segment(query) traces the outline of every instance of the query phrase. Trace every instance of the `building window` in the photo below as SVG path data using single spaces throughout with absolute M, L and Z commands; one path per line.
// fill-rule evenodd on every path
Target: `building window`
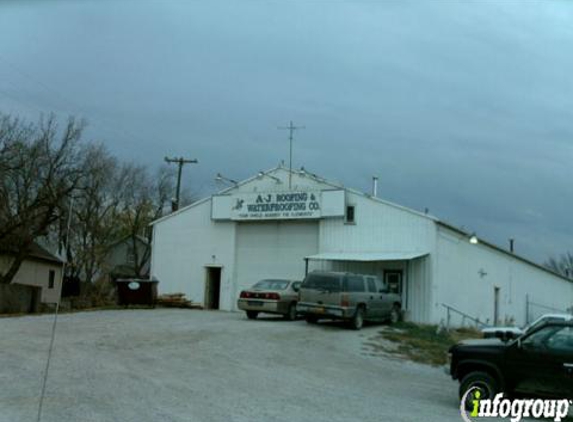
M 345 222 L 345 223 L 350 224 L 354 224 L 355 222 L 355 206 L 353 205 L 349 205 L 346 207 Z
M 54 270 L 50 270 L 49 273 L 49 280 L 48 287 L 49 289 L 53 289 L 54 288 L 55 280 L 55 272 Z
M 135 256 L 136 255 L 133 247 L 129 247 L 126 258 L 127 264 L 131 265 L 135 264 L 136 261 Z

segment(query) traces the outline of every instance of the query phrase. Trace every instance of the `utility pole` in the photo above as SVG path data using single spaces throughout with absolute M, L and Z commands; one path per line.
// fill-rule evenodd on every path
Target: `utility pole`
M 306 127 L 302 126 L 294 126 L 292 121 L 290 121 L 289 126 L 285 127 L 280 127 L 277 129 L 285 130 L 289 130 L 289 141 L 290 145 L 289 150 L 289 190 L 291 189 L 292 183 L 292 147 L 293 135 L 294 131 L 299 129 L 303 129 Z
M 165 157 L 165 161 L 168 163 L 178 163 L 178 174 L 176 192 L 176 200 L 172 207 L 173 212 L 179 210 L 180 198 L 180 188 L 181 184 L 182 168 L 184 164 L 198 163 L 197 159 L 184 159 L 183 157 L 177 158 L 171 158 Z

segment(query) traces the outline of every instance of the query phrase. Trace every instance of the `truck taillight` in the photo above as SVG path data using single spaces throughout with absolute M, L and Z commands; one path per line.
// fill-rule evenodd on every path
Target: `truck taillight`
M 343 294 L 342 293 L 341 298 L 340 306 L 345 307 L 349 307 L 350 305 L 349 300 L 349 296 L 345 294 Z

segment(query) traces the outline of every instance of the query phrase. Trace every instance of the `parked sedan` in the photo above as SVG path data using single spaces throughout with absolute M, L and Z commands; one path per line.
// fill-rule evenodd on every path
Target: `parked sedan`
M 248 290 L 241 291 L 238 301 L 238 308 L 245 311 L 249 319 L 256 319 L 259 313 L 282 314 L 287 320 L 295 320 L 297 315 L 296 306 L 298 298 L 298 293 L 301 282 L 297 281 L 278 279 L 266 279 L 260 281 Z

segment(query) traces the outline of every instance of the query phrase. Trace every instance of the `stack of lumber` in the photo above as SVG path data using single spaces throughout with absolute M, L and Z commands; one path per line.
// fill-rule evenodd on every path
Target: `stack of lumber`
M 157 305 L 166 307 L 185 308 L 190 308 L 194 306 L 191 301 L 187 300 L 184 293 L 174 293 L 172 294 L 166 294 L 158 296 L 157 301 Z

